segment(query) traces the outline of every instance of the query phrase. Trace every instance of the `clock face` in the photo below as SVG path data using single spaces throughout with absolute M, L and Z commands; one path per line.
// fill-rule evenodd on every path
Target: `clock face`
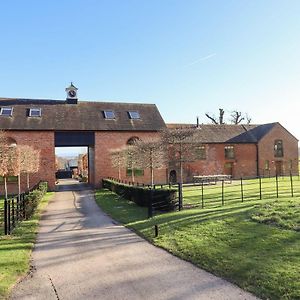
M 71 89 L 68 93 L 69 96 L 71 97 L 75 97 L 76 95 L 76 91 L 72 90 Z

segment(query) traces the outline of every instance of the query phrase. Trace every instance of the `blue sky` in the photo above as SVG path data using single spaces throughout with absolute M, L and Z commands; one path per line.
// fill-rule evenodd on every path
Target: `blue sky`
M 200 116 L 200 122 L 209 122 L 203 114 L 217 112 L 218 108 L 223 108 L 227 111 L 236 110 L 247 112 L 255 123 L 278 121 L 300 139 L 300 128 L 298 124 L 300 88 L 300 1 L 260 1 L 238 0 L 234 1 L 152 0 L 66 0 L 54 1 L 13 0 L 0 2 L 0 97 L 46 98 L 65 99 L 65 88 L 72 80 L 79 89 L 80 100 L 95 100 L 156 103 L 166 122 L 195 122 L 196 116 Z

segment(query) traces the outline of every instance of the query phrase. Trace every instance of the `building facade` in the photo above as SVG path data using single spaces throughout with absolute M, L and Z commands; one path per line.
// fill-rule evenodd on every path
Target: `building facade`
M 17 145 L 29 145 L 36 149 L 40 150 L 40 165 L 39 172 L 30 176 L 32 185 L 41 180 L 47 181 L 51 190 L 55 189 L 55 175 L 57 162 L 55 156 L 55 147 L 82 146 L 88 147 L 88 171 L 89 183 L 95 187 L 99 187 L 103 178 L 108 177 L 118 177 L 118 170 L 112 167 L 111 158 L 111 150 L 126 146 L 129 140 L 135 138 L 144 139 L 148 137 L 158 137 L 160 132 L 166 125 L 155 104 L 95 102 L 78 101 L 77 94 L 77 88 L 71 84 L 66 90 L 67 94 L 67 100 L 18 99 L 0 98 L 0 128 L 6 131 L 8 136 L 15 141 Z M 168 128 L 183 127 L 192 127 L 197 133 L 199 145 L 199 155 L 196 161 L 184 164 L 184 181 L 191 181 L 194 175 L 228 174 L 235 178 L 244 177 L 253 177 L 262 175 L 273 176 L 277 174 L 298 174 L 298 140 L 278 123 L 261 125 L 201 125 L 197 126 L 187 125 L 169 124 Z M 155 183 L 165 183 L 178 174 L 178 165 L 171 164 L 166 167 L 155 171 Z M 145 170 L 136 177 L 136 181 L 142 183 L 149 183 L 151 175 L 149 170 Z M 121 178 L 130 181 L 131 177 L 124 167 L 121 173 Z M 12 183 L 9 188 L 11 193 L 16 192 L 16 184 Z M 25 174 L 20 180 L 25 183 Z

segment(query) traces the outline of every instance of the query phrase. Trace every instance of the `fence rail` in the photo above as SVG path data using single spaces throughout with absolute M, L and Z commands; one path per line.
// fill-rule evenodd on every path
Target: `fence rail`
M 264 178 L 260 177 L 253 179 L 245 179 L 241 178 L 238 180 L 233 180 L 230 182 L 223 180 L 214 185 L 208 184 L 204 181 L 193 184 L 183 184 L 183 208 L 202 207 L 212 207 L 225 205 L 227 203 L 235 203 L 253 200 L 269 199 L 274 198 L 293 197 L 300 196 L 300 181 L 298 176 L 293 176 L 280 176 Z
M 32 207 L 32 203 L 30 203 L 27 200 L 29 193 L 35 190 L 40 188 L 40 183 L 36 185 L 28 191 L 20 194 L 20 195 L 11 196 L 6 199 L 0 199 L 0 237 L 2 234 L 6 235 L 10 235 L 15 227 L 16 227 L 18 223 L 31 217 L 35 207 Z

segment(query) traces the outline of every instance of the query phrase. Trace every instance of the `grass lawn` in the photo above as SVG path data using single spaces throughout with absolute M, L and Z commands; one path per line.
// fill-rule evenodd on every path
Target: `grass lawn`
M 172 253 L 232 282 L 264 299 L 300 299 L 300 232 L 296 230 L 300 220 L 291 213 L 295 208 L 295 215 L 299 216 L 300 198 L 285 198 L 278 201 L 268 199 L 262 200 L 255 200 L 240 202 L 233 201 L 221 206 L 203 208 L 186 209 L 180 212 L 169 213 L 155 216 L 151 219 L 146 219 L 147 212 L 146 208 L 137 207 L 133 204 L 106 190 L 101 190 L 96 193 L 97 202 L 103 209 L 114 218 L 137 232 L 156 245 L 164 248 Z M 260 215 L 268 215 L 269 203 L 274 203 L 270 209 L 273 215 L 280 215 L 280 220 L 287 220 L 282 223 L 275 221 L 270 222 L 261 219 L 256 218 Z M 159 225 L 159 236 L 154 238 L 154 224 Z M 189 190 L 184 191 L 185 198 L 189 196 Z M 281 212 L 286 209 L 286 213 Z
M 47 193 L 40 203 L 37 211 L 31 219 L 23 222 L 14 230 L 12 235 L 8 236 L 0 236 L 0 299 L 4 299 L 8 296 L 10 289 L 20 276 L 23 276 L 29 269 L 30 256 L 36 237 L 41 210 L 46 206 L 53 193 Z

